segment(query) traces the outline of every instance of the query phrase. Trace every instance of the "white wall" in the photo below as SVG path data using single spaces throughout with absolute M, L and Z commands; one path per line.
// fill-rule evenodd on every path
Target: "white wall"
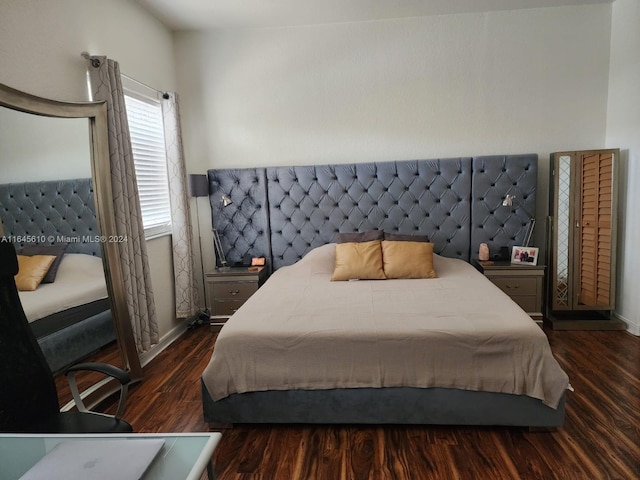
M 619 249 L 620 255 L 618 274 L 618 297 L 617 314 L 628 323 L 630 332 L 640 335 L 640 297 L 638 293 L 638 281 L 640 269 L 640 250 L 636 245 L 640 238 L 640 223 L 637 218 L 640 207 L 640 110 L 640 20 L 640 3 L 636 0 L 617 0 L 613 3 L 612 16 L 612 26 L 609 99 L 606 138 L 607 148 L 621 148 L 622 168 L 621 168 Z
M 32 115 L 6 108 L 0 108 L 0 183 L 86 178 L 91 177 L 91 154 L 89 138 L 89 122 L 85 119 L 54 118 Z
M 559 150 L 601 147 L 605 144 L 611 4 L 550 8 L 282 28 L 220 30 L 203 33 L 181 32 L 175 35 L 176 60 L 188 170 L 196 174 L 211 168 L 375 161 L 490 154 L 535 152 L 540 156 L 538 217 L 534 243 L 543 246 L 548 177 L 548 153 Z M 211 254 L 206 252 L 206 265 L 213 266 Z
M 0 83 L 40 96 L 67 101 L 88 101 L 85 61 L 79 56 L 82 51 L 105 55 L 120 62 L 121 72 L 160 90 L 176 90 L 172 35 L 164 26 L 131 0 L 0 0 Z M 169 236 L 148 242 L 152 280 L 161 337 L 176 326 L 173 287 L 170 242 Z

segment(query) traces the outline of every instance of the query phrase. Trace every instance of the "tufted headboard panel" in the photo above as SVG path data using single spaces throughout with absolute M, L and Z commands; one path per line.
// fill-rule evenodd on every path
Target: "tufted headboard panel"
M 274 269 L 293 263 L 311 249 L 324 244 L 334 242 L 338 232 L 354 232 L 378 229 L 396 233 L 429 235 L 437 253 L 469 260 L 469 233 L 471 172 L 471 163 L 468 159 L 459 159 L 295 167 L 267 168 L 268 193 L 271 228 L 272 260 Z
M 477 246 L 481 243 L 487 243 L 491 252 L 497 252 L 501 246 L 521 245 L 531 218 L 536 218 L 537 155 L 512 155 L 510 156 L 490 156 L 473 158 L 472 211 L 471 246 Z M 506 194 L 515 196 L 510 207 L 501 206 Z
M 37 182 L 0 184 L 0 216 L 5 236 L 14 237 L 17 247 L 27 243 L 53 244 L 58 243 L 69 243 L 67 253 L 83 253 L 100 256 L 101 252 L 100 242 L 95 239 L 99 234 L 96 218 L 93 188 L 90 179 L 72 179 L 66 180 Z
M 524 155 L 479 157 L 312 166 L 274 167 L 251 169 L 209 170 L 210 194 L 213 225 L 218 229 L 229 263 L 239 262 L 245 254 L 266 256 L 274 269 L 294 263 L 312 248 L 335 241 L 337 233 L 381 229 L 387 232 L 427 235 L 435 245 L 435 251 L 445 256 L 469 260 L 483 241 L 493 246 L 492 251 L 497 251 L 498 247 L 517 245 L 524 237 L 527 223 L 535 210 L 535 188 L 537 176 L 537 155 Z M 516 196 L 512 209 L 501 205 L 507 193 Z M 222 207 L 221 197 L 224 193 L 234 201 L 229 207 Z
M 210 170 L 208 174 L 212 217 L 217 220 L 213 225 L 217 229 L 225 254 L 230 262 L 239 262 L 245 255 L 270 257 L 270 247 L 266 178 L 265 169 L 230 169 L 228 170 Z M 221 200 L 222 193 L 226 195 L 232 200 L 232 204 L 223 207 Z

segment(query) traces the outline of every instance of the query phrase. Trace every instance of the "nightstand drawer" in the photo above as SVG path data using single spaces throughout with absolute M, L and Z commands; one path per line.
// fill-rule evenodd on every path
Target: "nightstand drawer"
M 257 291 L 258 287 L 257 282 L 221 282 L 213 284 L 213 294 L 216 301 L 229 300 L 239 300 L 244 301 Z
M 538 312 L 540 310 L 540 306 L 538 304 L 538 298 L 534 295 L 510 295 L 510 298 L 518 304 L 525 312 L 532 313 Z
M 490 277 L 490 279 L 493 283 L 510 296 L 529 295 L 536 296 L 537 292 L 537 282 L 536 278 L 528 277 Z
M 245 303 L 246 299 L 239 299 L 237 300 L 216 300 L 213 305 L 213 315 L 226 316 L 230 316 L 234 314 L 236 310 L 237 310 Z
M 264 282 L 268 275 L 267 269 L 255 270 L 249 270 L 245 267 L 230 267 L 232 268 L 216 270 L 205 274 L 207 302 L 207 306 L 211 309 L 212 319 L 211 326 L 217 328 L 225 323 L 225 319 L 234 314 L 258 289 Z
M 541 325 L 543 318 L 543 292 L 545 265 L 513 265 L 508 262 L 480 262 L 474 259 L 472 263 L 493 283 L 509 296 L 513 300 L 538 323 Z

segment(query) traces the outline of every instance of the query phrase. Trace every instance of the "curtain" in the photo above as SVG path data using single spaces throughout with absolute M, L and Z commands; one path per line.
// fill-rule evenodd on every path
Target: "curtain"
M 126 236 L 127 241 L 120 244 L 120 260 L 129 313 L 131 320 L 137 349 L 139 353 L 149 350 L 152 345 L 158 343 L 159 338 L 154 299 L 151 282 L 134 165 L 123 91 L 119 67 L 118 63 L 103 56 L 92 56 L 89 60 L 90 81 L 93 99 L 97 101 L 107 101 L 108 138 L 113 196 L 113 206 L 115 214 L 117 235 Z
M 193 237 L 190 219 L 190 212 L 186 188 L 186 172 L 182 139 L 179 109 L 179 99 L 177 93 L 166 93 L 163 97 L 162 103 L 169 183 L 169 190 L 171 209 L 174 278 L 175 282 L 176 317 L 181 318 L 190 317 L 199 311 L 198 287 L 195 278 L 195 263 L 192 249 Z

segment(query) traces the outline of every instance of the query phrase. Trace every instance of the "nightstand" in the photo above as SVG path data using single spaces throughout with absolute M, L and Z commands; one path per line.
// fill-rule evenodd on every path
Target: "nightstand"
M 490 280 L 511 298 L 541 326 L 543 322 L 543 304 L 545 265 L 530 265 L 512 264 L 506 261 L 494 261 L 482 262 L 474 258 L 472 264 Z
M 217 270 L 205 273 L 205 283 L 207 300 L 211 310 L 211 326 L 222 326 L 226 321 L 264 282 L 268 276 L 267 269 L 263 268 L 259 271 L 251 271 L 244 267 L 232 267 L 226 270 Z

